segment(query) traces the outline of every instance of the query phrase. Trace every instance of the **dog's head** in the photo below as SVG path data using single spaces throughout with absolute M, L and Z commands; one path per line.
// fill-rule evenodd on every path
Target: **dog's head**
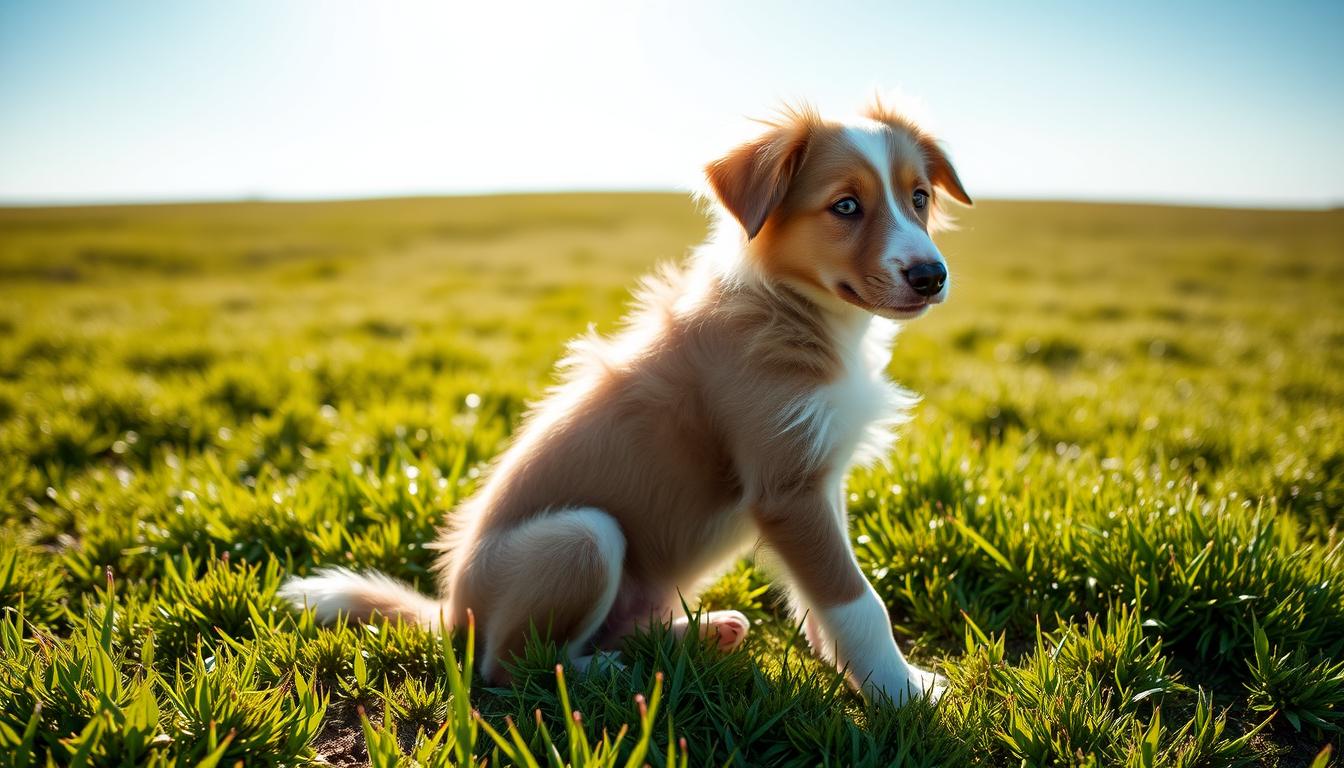
M 952 165 L 934 138 L 905 117 L 876 104 L 860 120 L 842 123 L 824 120 L 808 108 L 788 110 L 760 137 L 738 147 L 706 168 L 708 179 L 721 204 L 743 225 L 748 241 L 747 253 L 754 267 L 823 301 L 838 300 L 891 319 L 914 318 L 946 299 L 950 285 L 946 263 L 929 236 L 945 218 L 945 197 L 969 206 L 971 202 Z

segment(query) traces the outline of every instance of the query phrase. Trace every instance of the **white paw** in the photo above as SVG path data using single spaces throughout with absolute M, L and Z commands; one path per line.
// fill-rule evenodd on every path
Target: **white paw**
M 698 625 L 700 637 L 714 641 L 722 652 L 728 652 L 737 648 L 745 638 L 750 628 L 750 621 L 746 616 L 735 610 L 709 611 L 699 617 Z M 683 636 L 689 628 L 689 620 L 683 617 L 674 620 L 670 626 L 671 633 L 677 637 Z
M 866 699 L 872 702 L 887 700 L 894 706 L 900 707 L 918 698 L 927 696 L 931 703 L 936 703 L 947 690 L 948 683 L 946 678 L 933 672 L 913 667 L 908 667 L 906 679 L 882 685 L 869 681 L 863 686 Z
M 911 671 L 918 686 L 917 695 L 927 695 L 931 703 L 937 703 L 948 688 L 948 682 L 946 678 L 933 672 L 911 667 Z
M 750 622 L 745 615 L 735 610 L 709 612 L 701 621 L 701 631 L 703 636 L 716 639 L 719 649 L 724 652 L 729 652 L 737 648 L 748 634 L 750 627 Z

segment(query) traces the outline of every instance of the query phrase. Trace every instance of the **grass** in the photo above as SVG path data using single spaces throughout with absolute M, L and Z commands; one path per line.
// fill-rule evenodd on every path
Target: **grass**
M 809 656 L 778 595 L 752 562 L 743 562 L 704 596 L 704 606 L 743 608 L 757 624 L 743 651 L 727 655 L 656 632 L 631 639 L 622 672 L 557 678 L 555 650 L 540 638 L 518 664 L 512 689 L 485 688 L 458 664 L 470 639 L 395 625 L 319 627 L 275 598 L 282 577 L 330 564 L 375 568 L 429 588 L 430 541 L 546 384 L 564 341 L 591 323 L 612 329 L 634 278 L 657 261 L 679 257 L 704 235 L 704 221 L 682 197 L 667 195 L 561 195 L 354 202 L 0 210 L 0 762 L 13 765 L 456 764 L 486 758 L 491 764 L 830 765 L 1325 766 L 1341 748 L 1344 702 L 1344 414 L 1344 214 L 1005 202 L 981 204 L 941 241 L 955 276 L 951 303 L 907 327 L 890 372 L 925 398 L 886 465 L 856 472 L 848 487 L 855 545 L 909 655 L 952 679 L 944 702 L 892 711 L 867 707 Z

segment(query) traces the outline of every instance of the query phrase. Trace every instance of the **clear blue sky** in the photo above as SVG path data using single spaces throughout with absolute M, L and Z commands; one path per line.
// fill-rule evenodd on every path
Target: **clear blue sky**
M 974 196 L 1045 197 L 1318 206 L 1344 204 L 1344 2 L 1035 3 L 847 2 L 664 2 L 545 3 L 237 0 L 231 2 L 8 0 L 0 3 L 0 201 L 352 196 L 544 189 L 683 188 L 693 184 L 704 161 L 742 131 L 742 115 L 766 115 L 780 99 L 808 98 L 829 112 L 852 112 L 876 89 L 899 89 L 932 116 Z

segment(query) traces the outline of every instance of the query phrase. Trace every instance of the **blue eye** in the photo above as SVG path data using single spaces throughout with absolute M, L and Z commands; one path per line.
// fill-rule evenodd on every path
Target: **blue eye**
M 853 197 L 847 197 L 838 201 L 831 206 L 831 210 L 835 213 L 842 216 L 853 216 L 859 212 L 859 204 Z
M 929 197 L 928 193 L 923 190 L 916 190 L 913 195 L 912 202 L 916 209 L 922 209 L 926 207 L 928 202 Z

